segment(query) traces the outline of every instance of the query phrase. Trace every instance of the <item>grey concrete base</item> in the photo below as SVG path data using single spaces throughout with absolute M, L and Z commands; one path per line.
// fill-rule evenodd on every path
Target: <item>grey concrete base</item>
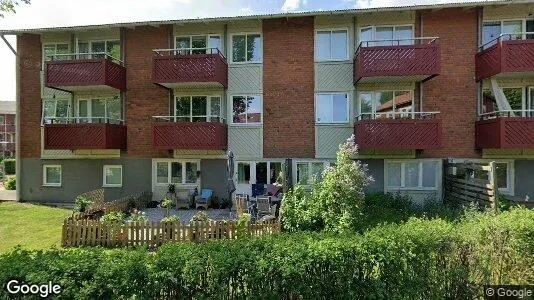
M 16 201 L 16 190 L 0 190 L 0 201 Z
M 515 177 L 514 194 L 516 198 L 524 199 L 527 195 L 534 203 L 534 160 L 516 160 L 514 163 L 515 172 L 514 177 Z

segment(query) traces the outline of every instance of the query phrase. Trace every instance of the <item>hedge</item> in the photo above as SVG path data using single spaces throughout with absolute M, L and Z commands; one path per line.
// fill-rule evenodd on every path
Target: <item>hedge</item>
M 3 160 L 4 167 L 4 171 L 6 175 L 11 175 L 15 174 L 16 170 L 16 160 L 12 158 L 8 158 Z
M 411 219 L 400 225 L 381 225 L 363 234 L 336 235 L 302 232 L 276 236 L 195 244 L 186 243 L 165 245 L 154 252 L 139 248 L 131 249 L 74 248 L 65 250 L 29 251 L 18 249 L 0 256 L 0 282 L 3 286 L 0 293 L 5 293 L 7 282 L 12 279 L 41 284 L 50 281 L 62 285 L 62 297 L 87 299 L 98 298 L 138 298 L 221 299 L 225 298 L 280 299 L 436 299 L 451 298 L 460 299 L 481 297 L 483 284 L 499 282 L 503 284 L 524 284 L 534 282 L 534 211 L 523 209 L 513 209 L 496 216 L 489 213 L 469 215 L 459 222 L 449 222 L 439 219 Z

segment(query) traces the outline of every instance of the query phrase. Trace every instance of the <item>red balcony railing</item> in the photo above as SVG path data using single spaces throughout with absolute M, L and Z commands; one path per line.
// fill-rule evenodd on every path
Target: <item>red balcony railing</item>
M 120 61 L 111 58 L 103 53 L 101 54 L 70 54 L 62 59 L 47 61 L 45 67 L 45 84 L 47 87 L 54 88 L 71 92 L 76 91 L 90 89 L 108 89 L 126 91 L 126 69 L 122 66 Z
M 485 49 L 477 53 L 475 57 L 476 71 L 476 80 L 478 81 L 503 73 L 513 73 L 534 72 L 534 39 L 530 39 L 524 40 L 515 38 L 521 38 L 528 35 L 534 35 L 534 33 L 523 33 L 519 34 L 508 34 L 499 36 L 498 38 L 480 47 Z
M 534 111 L 519 111 L 516 113 L 508 112 L 497 112 L 484 115 L 482 120 L 476 121 L 476 148 L 481 149 L 534 149 Z M 520 117 L 522 115 L 531 117 Z
M 164 49 L 154 50 L 157 55 L 153 59 L 153 82 L 160 85 L 170 88 L 184 86 L 221 87 L 228 88 L 228 66 L 225 58 L 217 48 L 209 48 L 195 49 L 191 48 L 181 49 Z
M 54 119 L 46 119 L 44 126 L 44 149 L 68 149 L 72 150 L 81 149 L 126 149 L 127 145 L 127 137 L 126 126 L 122 125 L 122 121 L 105 118 L 58 118 Z
M 439 74 L 441 70 L 440 53 L 440 47 L 438 38 L 417 38 L 413 39 L 387 40 L 361 42 L 356 52 L 354 60 L 354 83 L 402 79 L 408 79 L 411 81 L 422 81 L 427 80 Z
M 407 149 L 411 150 L 428 149 L 436 149 L 441 147 L 442 131 L 441 120 L 434 118 L 437 113 L 428 113 L 408 113 L 413 115 L 413 119 L 390 119 L 378 117 L 373 119 L 361 120 L 356 121 L 354 126 L 355 138 L 356 144 L 362 149 Z
M 154 117 L 153 130 L 153 146 L 158 149 L 162 149 L 166 150 L 175 149 L 208 150 L 226 150 L 228 141 L 228 130 L 227 125 L 222 122 L 223 120 L 214 116 L 210 116 L 194 117 L 193 122 L 187 121 L 181 121 L 172 115 L 168 117 Z

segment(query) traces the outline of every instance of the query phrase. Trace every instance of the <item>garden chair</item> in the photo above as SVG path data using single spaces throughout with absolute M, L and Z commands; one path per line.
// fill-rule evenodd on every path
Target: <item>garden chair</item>
M 191 204 L 190 202 L 191 194 L 192 194 L 190 190 L 186 189 L 180 189 L 176 191 L 176 209 L 182 208 L 189 209 Z
M 213 190 L 209 189 L 201 189 L 201 194 L 197 196 L 195 196 L 195 200 L 196 208 L 197 209 L 200 207 L 202 207 L 207 210 L 209 206 L 211 203 L 211 199 L 213 194 Z
M 266 215 L 269 215 L 271 211 L 270 206 L 270 196 L 258 196 L 256 202 L 256 208 L 257 212 L 256 215 L 256 219 L 260 219 L 262 217 Z

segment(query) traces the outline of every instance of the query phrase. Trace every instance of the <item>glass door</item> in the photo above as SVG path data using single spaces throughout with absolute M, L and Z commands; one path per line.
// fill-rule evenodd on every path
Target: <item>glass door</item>
M 89 101 L 87 100 L 79 100 L 78 103 L 78 123 L 87 123 L 91 121 L 88 119 L 89 115 Z

